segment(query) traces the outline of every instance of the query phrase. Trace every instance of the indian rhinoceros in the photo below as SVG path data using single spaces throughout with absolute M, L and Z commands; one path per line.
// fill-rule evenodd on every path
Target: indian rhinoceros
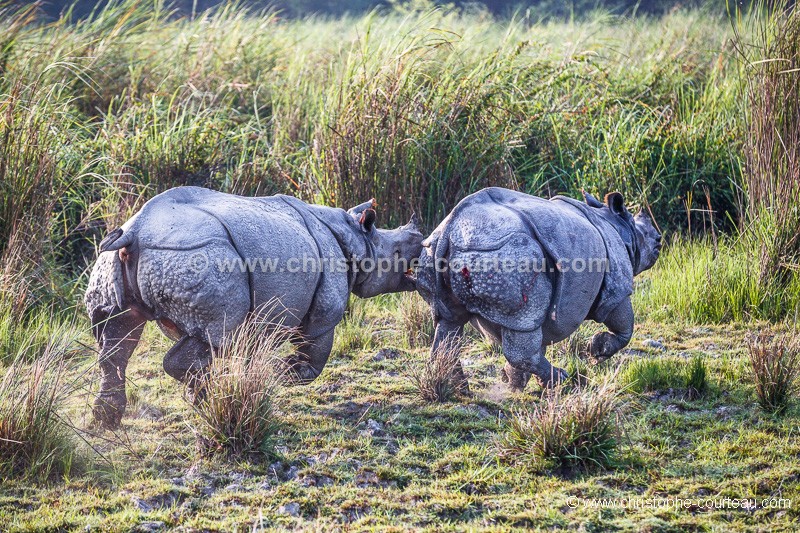
M 417 290 L 430 305 L 436 326 L 431 356 L 446 343 L 458 346 L 465 326 L 469 322 L 495 343 L 501 343 L 507 362 L 504 372 L 513 389 L 521 390 L 533 374 L 542 385 L 549 386 L 566 378 L 566 371 L 552 366 L 545 357 L 546 346 L 569 337 L 587 318 L 603 324 L 610 330 L 595 334 L 588 345 L 593 362 L 605 360 L 628 344 L 634 328 L 634 315 L 630 299 L 633 289 L 633 277 L 654 265 L 661 249 L 661 236 L 649 216 L 641 212 L 634 217 L 627 211 L 621 193 L 608 193 L 604 204 L 584 191 L 585 203 L 561 196 L 548 200 L 501 188 L 487 188 L 464 198 L 424 242 L 417 275 Z M 463 377 L 460 365 L 454 370 Z
M 335 327 L 344 316 L 350 292 L 364 298 L 384 293 L 415 290 L 415 283 L 408 270 L 420 254 L 422 237 L 415 215 L 407 225 L 394 230 L 376 229 L 372 200 L 350 210 L 311 205 L 289 196 L 243 197 L 196 187 L 177 187 L 156 196 L 120 228 L 110 233 L 100 244 L 100 254 L 92 272 L 84 300 L 100 347 L 101 387 L 93 411 L 96 420 L 107 427 L 118 426 L 126 406 L 125 373 L 127 362 L 138 342 L 146 321 L 155 320 L 165 334 L 177 342 L 164 356 L 164 371 L 178 380 L 191 382 L 211 360 L 213 349 L 221 345 L 226 334 L 254 313 L 269 313 L 267 319 L 298 332 L 295 336 L 294 378 L 305 383 L 319 376 L 331 352 Z

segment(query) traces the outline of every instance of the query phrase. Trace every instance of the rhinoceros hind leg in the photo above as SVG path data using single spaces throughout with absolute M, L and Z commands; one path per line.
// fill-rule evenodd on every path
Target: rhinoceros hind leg
M 312 382 L 320 375 L 326 364 L 332 350 L 335 330 L 331 329 L 313 340 L 300 335 L 293 342 L 296 349 L 296 354 L 287 363 L 290 381 L 299 384 L 306 384 Z
M 201 378 L 204 371 L 211 362 L 212 356 L 210 345 L 199 338 L 186 335 L 179 340 L 166 354 L 163 360 L 163 367 L 166 373 L 177 380 L 188 385 L 193 401 L 199 400 L 202 396 Z
M 629 343 L 632 337 L 634 326 L 634 315 L 630 299 L 628 298 L 610 313 L 603 324 L 610 330 L 606 332 L 599 332 L 593 335 L 589 343 L 589 347 L 590 361 L 596 365 L 606 360 L 623 348 Z
M 480 317 L 472 317 L 469 322 L 480 332 L 493 348 L 502 346 L 502 327 Z M 515 391 L 523 391 L 532 375 L 528 372 L 517 369 L 507 362 L 501 372 L 501 380 L 509 385 L 510 388 Z
M 118 427 L 125 410 L 127 402 L 125 390 L 125 374 L 128 361 L 140 339 L 146 319 L 133 309 L 122 311 L 115 307 L 111 312 L 96 309 L 91 312 L 92 329 L 101 347 L 99 358 L 101 377 L 100 391 L 93 405 L 93 417 L 101 426 L 112 429 Z
M 502 370 L 501 378 L 504 383 L 507 383 L 512 390 L 519 392 L 523 391 L 532 376 L 532 374 L 516 368 L 509 363 L 507 361 Z
M 501 328 L 500 326 L 478 316 L 475 316 L 470 319 L 470 323 L 475 329 L 479 331 L 492 347 L 499 347 L 502 345 L 501 332 Z
M 542 333 L 541 329 L 530 331 L 519 331 L 503 328 L 502 332 L 503 350 L 505 355 L 513 370 L 509 378 L 512 388 L 515 384 L 513 380 L 521 384 L 525 373 L 532 374 L 545 387 L 550 387 L 566 379 L 567 375 L 564 370 L 551 365 L 544 355 L 544 348 L 542 344 Z

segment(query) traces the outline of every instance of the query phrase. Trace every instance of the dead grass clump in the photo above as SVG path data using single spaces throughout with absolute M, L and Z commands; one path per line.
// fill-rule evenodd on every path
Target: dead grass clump
M 457 394 L 465 390 L 467 386 L 467 381 L 462 369 L 459 358 L 460 352 L 460 344 L 453 342 L 445 342 L 428 358 L 422 363 L 410 366 L 407 374 L 419 397 L 428 402 L 436 402 L 441 403 L 454 400 Z
M 69 425 L 59 415 L 65 402 L 74 391 L 74 384 L 66 378 L 67 362 L 73 351 L 72 337 L 67 328 L 52 332 L 53 336 L 31 363 L 31 356 L 23 348 L 16 354 L 0 379 L 0 479 L 14 477 L 45 479 L 70 473 L 76 455 L 76 448 Z M 29 349 L 40 348 L 29 344 Z
M 779 415 L 785 413 L 793 396 L 797 391 L 797 379 L 800 372 L 800 342 L 797 336 L 776 335 L 765 332 L 749 335 L 746 340 L 751 372 L 759 404 L 763 410 L 769 413 Z

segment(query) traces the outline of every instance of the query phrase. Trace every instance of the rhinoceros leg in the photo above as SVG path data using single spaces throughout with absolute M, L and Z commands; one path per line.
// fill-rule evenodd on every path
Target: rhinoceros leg
M 522 392 L 533 375 L 531 373 L 516 368 L 507 361 L 502 370 L 501 380 L 507 383 L 512 390 Z
M 503 351 L 514 373 L 508 378 L 522 382 L 525 373 L 534 375 L 542 386 L 549 387 L 567 378 L 566 372 L 562 369 L 552 366 L 545 356 L 545 349 L 542 343 L 543 339 L 541 329 L 530 331 L 519 331 L 503 328 L 502 333 Z
M 296 349 L 296 355 L 292 357 L 288 363 L 288 370 L 294 382 L 301 384 L 306 384 L 312 382 L 320 375 L 326 364 L 332 350 L 334 338 L 334 330 L 330 329 L 329 331 L 314 339 L 310 339 L 302 335 L 292 341 Z
M 464 323 L 461 324 L 440 319 L 436 325 L 434 337 L 432 345 L 431 354 L 432 358 L 437 356 L 440 350 L 456 350 L 460 352 L 463 342 L 463 337 Z M 458 359 L 453 369 L 453 376 L 458 384 L 458 392 L 462 394 L 469 394 L 469 388 L 468 381 L 460 361 Z
M 487 341 L 494 347 L 498 347 L 502 345 L 501 328 L 499 325 L 492 323 L 482 317 L 474 316 L 470 319 L 470 324 L 482 334 Z
M 604 361 L 626 346 L 630 341 L 632 337 L 634 326 L 634 315 L 630 298 L 628 298 L 611 312 L 603 323 L 610 331 L 597 333 L 590 339 L 589 346 L 590 359 L 595 365 Z
M 132 309 L 121 311 L 115 308 L 112 312 L 92 311 L 92 329 L 101 347 L 99 358 L 101 377 L 100 391 L 93 405 L 93 417 L 104 427 L 112 429 L 119 425 L 127 404 L 125 389 L 125 374 L 128 361 L 140 339 L 146 319 L 139 313 Z
M 188 385 L 190 393 L 195 401 L 202 394 L 199 388 L 200 379 L 205 368 L 210 364 L 212 356 L 210 345 L 199 338 L 186 335 L 179 340 L 165 355 L 163 361 L 163 367 L 166 373 L 177 380 Z
M 514 368 L 510 363 L 506 362 L 502 371 L 501 378 L 503 382 L 508 383 L 511 389 L 517 391 L 523 391 L 532 375 L 528 372 Z M 480 317 L 474 317 L 470 319 L 470 323 L 483 334 L 484 338 L 487 339 L 492 346 L 502 346 L 502 330 L 501 326 L 492 323 Z

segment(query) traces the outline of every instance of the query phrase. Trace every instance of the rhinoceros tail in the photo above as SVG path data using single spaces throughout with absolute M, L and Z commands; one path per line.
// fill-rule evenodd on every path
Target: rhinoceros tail
M 121 228 L 117 228 L 107 235 L 101 242 L 99 248 L 101 253 L 107 251 L 114 251 L 132 245 L 135 239 L 135 235 L 133 231 L 124 232 Z

